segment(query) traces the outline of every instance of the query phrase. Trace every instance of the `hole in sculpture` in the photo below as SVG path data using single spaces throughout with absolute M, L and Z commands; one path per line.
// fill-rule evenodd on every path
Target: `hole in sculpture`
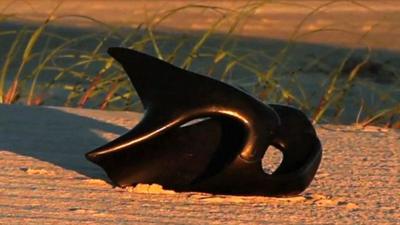
M 262 159 L 262 167 L 265 173 L 266 173 L 270 175 L 274 173 L 279 167 L 281 164 L 283 159 L 283 155 L 282 152 L 273 146 L 269 146 Z

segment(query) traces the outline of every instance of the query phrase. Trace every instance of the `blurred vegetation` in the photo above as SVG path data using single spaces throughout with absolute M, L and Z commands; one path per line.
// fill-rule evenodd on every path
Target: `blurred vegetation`
M 23 103 L 29 105 L 59 105 L 117 110 L 142 110 L 140 102 L 121 67 L 105 53 L 109 46 L 121 46 L 145 52 L 183 68 L 222 80 L 252 94 L 267 103 L 281 103 L 294 105 L 307 113 L 314 122 L 344 123 L 361 125 L 378 124 L 391 127 L 399 126 L 400 114 L 400 67 L 393 62 L 400 54 L 370 49 L 367 44 L 364 48 L 346 48 L 300 43 L 296 41 L 299 37 L 323 31 L 329 27 L 311 31 L 308 33 L 300 32 L 303 25 L 317 13 L 335 2 L 330 2 L 313 9 L 309 13 L 298 25 L 289 39 L 285 41 L 240 37 L 234 32 L 267 1 L 253 1 L 236 10 L 200 5 L 189 5 L 179 8 L 162 12 L 134 28 L 113 26 L 89 17 L 72 15 L 59 17 L 50 14 L 48 18 L 40 24 L 17 23 L 6 11 L 0 12 L 0 49 L 2 53 L 0 60 L 0 104 Z M 216 12 L 219 16 L 208 30 L 201 32 L 168 32 L 158 29 L 164 20 L 189 9 L 194 10 L 211 10 Z M 70 17 L 80 17 L 96 24 L 96 28 L 84 29 L 55 26 L 55 22 Z M 231 21 L 226 33 L 216 32 L 226 19 Z M 369 34 L 367 32 L 359 37 L 360 43 Z

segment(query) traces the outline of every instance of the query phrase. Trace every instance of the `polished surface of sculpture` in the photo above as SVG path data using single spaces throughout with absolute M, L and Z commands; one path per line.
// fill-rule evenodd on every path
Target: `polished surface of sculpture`
M 303 191 L 310 183 L 315 175 L 321 160 L 322 152 L 321 144 L 311 123 L 301 111 L 289 106 L 274 104 L 265 104 L 248 94 L 223 82 L 179 68 L 148 55 L 136 51 L 123 48 L 110 48 L 108 53 L 120 63 L 128 75 L 142 102 L 145 110 L 142 120 L 130 131 L 118 138 L 86 154 L 87 159 L 102 167 L 110 178 L 112 182 L 119 186 L 127 186 L 139 183 L 157 183 L 166 188 L 178 191 L 197 191 L 226 194 L 257 195 L 275 196 L 297 194 Z M 272 175 L 263 172 L 261 160 L 269 146 L 273 146 L 283 153 L 283 162 Z

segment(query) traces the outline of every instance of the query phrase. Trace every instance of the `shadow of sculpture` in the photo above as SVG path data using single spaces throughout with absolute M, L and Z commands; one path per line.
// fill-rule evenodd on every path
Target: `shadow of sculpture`
M 4 150 L 13 152 L 17 154 L 33 157 L 40 160 L 48 162 L 69 170 L 73 170 L 81 174 L 94 178 L 99 178 L 108 180 L 106 176 L 100 168 L 89 162 L 84 158 L 84 154 L 87 150 L 106 143 L 106 139 L 101 137 L 96 131 L 109 133 L 120 135 L 128 131 L 123 127 L 111 124 L 94 119 L 66 112 L 56 108 L 38 107 L 28 107 L 20 105 L 0 105 L 0 150 Z

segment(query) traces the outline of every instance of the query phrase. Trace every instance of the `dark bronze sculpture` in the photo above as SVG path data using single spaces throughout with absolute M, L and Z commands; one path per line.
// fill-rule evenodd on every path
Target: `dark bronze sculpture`
M 259 195 L 274 196 L 296 194 L 301 192 L 311 183 L 320 163 L 322 150 L 320 142 L 312 125 L 302 112 L 292 107 L 274 104 L 266 105 L 246 93 L 220 81 L 184 70 L 145 54 L 132 50 L 121 48 L 110 48 L 108 52 L 123 66 L 135 88 L 143 104 L 145 111 L 144 116 L 140 123 L 127 133 L 113 141 L 86 154 L 87 159 L 101 166 L 113 182 L 119 186 L 127 186 L 139 183 L 156 183 L 178 191 L 197 191 L 226 194 Z M 265 173 L 262 168 L 261 161 L 265 152 L 271 144 L 283 152 L 283 161 L 277 170 L 271 175 Z

